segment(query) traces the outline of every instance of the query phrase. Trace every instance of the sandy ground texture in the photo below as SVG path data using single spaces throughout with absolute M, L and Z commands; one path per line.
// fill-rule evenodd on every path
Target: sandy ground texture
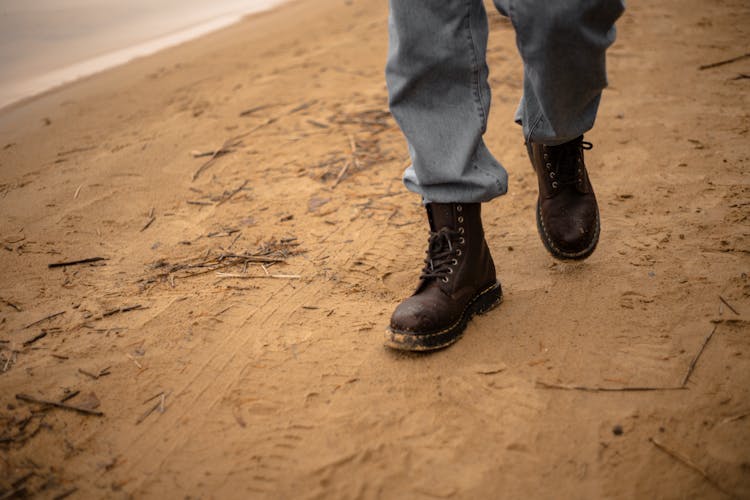
M 587 159 L 601 205 L 603 229 L 600 247 L 587 262 L 557 263 L 544 250 L 533 223 L 537 184 L 512 115 L 521 91 L 521 71 L 510 24 L 493 11 L 489 58 L 495 102 L 486 141 L 510 171 L 510 193 L 485 207 L 486 232 L 506 294 L 503 305 L 472 322 L 461 342 L 427 357 L 394 353 L 381 345 L 392 308 L 415 287 L 428 232 L 420 202 L 399 183 L 408 152 L 388 111 L 383 76 L 387 13 L 384 1 L 301 0 L 204 38 L 75 84 L 0 113 L 0 496 L 150 498 L 750 498 L 750 187 L 750 57 L 703 70 L 699 67 L 748 53 L 750 8 L 745 0 L 715 0 L 709 9 L 699 0 L 631 1 L 609 60 L 611 77 Z M 104 260 L 54 268 L 50 264 L 100 257 Z

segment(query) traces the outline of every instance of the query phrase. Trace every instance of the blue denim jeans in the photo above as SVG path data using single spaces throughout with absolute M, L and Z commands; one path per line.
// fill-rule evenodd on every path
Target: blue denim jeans
M 403 175 L 406 187 L 422 196 L 425 202 L 484 202 L 503 194 L 507 191 L 507 173 L 489 151 L 482 138 L 486 128 L 491 99 L 486 60 L 488 25 L 486 12 L 482 0 L 390 0 L 389 49 L 386 71 L 390 109 L 407 139 L 412 162 Z M 522 126 L 525 140 L 555 145 L 574 139 L 593 127 L 603 87 L 607 86 L 605 52 L 615 39 L 615 22 L 624 10 L 624 0 L 494 0 L 501 14 L 509 17 L 515 29 L 517 46 L 524 63 L 524 91 L 515 119 Z

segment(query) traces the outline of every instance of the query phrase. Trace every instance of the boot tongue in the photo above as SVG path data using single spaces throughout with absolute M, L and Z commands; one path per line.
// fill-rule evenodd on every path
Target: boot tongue
M 454 215 L 453 204 L 430 203 L 428 206 L 431 231 L 436 232 L 445 227 L 456 229 L 456 224 Z

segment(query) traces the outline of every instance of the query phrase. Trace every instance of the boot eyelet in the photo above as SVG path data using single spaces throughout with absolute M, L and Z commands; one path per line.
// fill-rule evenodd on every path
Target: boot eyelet
M 550 172 L 550 178 L 554 179 L 555 177 L 555 172 Z
M 464 232 L 465 232 L 463 227 L 459 227 L 458 230 L 459 234 L 464 234 Z
M 464 218 L 461 216 L 458 217 L 458 222 L 461 223 L 465 222 L 464 221 Z
M 465 240 L 462 236 L 460 239 L 459 237 L 459 242 L 460 244 L 464 244 L 465 242 Z
M 459 249 L 458 248 L 456 252 L 457 256 L 461 256 L 462 255 L 462 251 Z
M 453 259 L 452 261 L 452 265 L 454 265 L 454 266 L 458 264 L 458 260 L 457 259 Z
M 462 205 L 457 205 L 456 208 L 457 212 L 462 212 Z
M 549 156 L 546 152 L 543 156 L 545 161 L 548 160 L 549 160 Z
M 552 163 L 546 163 L 546 165 L 545 165 L 548 170 L 550 170 L 552 165 L 550 164 Z
M 448 277 L 444 277 L 440 280 L 444 283 L 448 283 L 449 280 Z
M 450 274 L 453 274 L 453 268 L 448 268 L 448 271 L 446 271 Z
M 552 184 L 552 188 L 555 189 L 557 188 L 558 184 L 555 180 Z

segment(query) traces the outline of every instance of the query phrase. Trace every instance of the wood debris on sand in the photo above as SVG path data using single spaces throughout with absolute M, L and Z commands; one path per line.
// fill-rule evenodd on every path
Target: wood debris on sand
M 143 288 L 157 283 L 166 282 L 171 284 L 178 280 L 191 278 L 215 272 L 223 271 L 233 267 L 238 267 L 244 274 L 249 264 L 262 265 L 272 265 L 286 262 L 288 258 L 301 253 L 297 239 L 292 237 L 279 240 L 272 239 L 263 244 L 254 252 L 242 252 L 220 251 L 215 253 L 210 250 L 199 256 L 190 258 L 174 263 L 170 263 L 165 260 L 159 260 L 150 266 L 154 273 L 139 282 Z

